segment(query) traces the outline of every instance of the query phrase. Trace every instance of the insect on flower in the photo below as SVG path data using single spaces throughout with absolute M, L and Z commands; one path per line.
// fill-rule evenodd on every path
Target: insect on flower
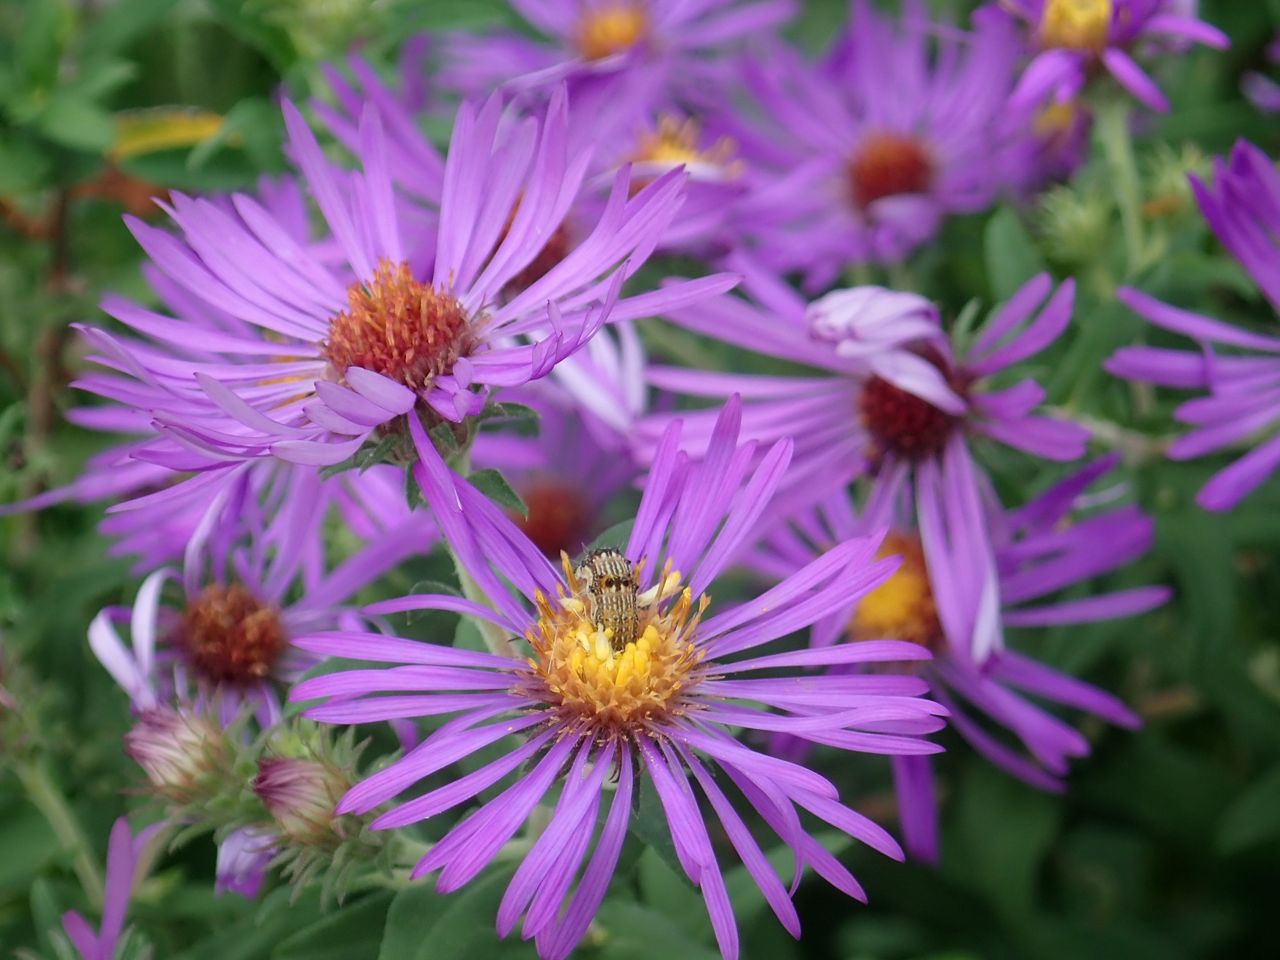
M 586 593 L 589 602 L 588 613 L 597 627 L 606 633 L 614 650 L 619 652 L 636 639 L 639 631 L 638 600 L 639 589 L 637 573 L 628 559 L 618 550 L 611 548 L 592 550 L 573 573 Z

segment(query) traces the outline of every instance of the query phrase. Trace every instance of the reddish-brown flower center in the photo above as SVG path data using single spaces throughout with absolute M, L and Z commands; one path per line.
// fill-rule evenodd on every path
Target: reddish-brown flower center
M 872 377 L 863 387 L 858 403 L 861 420 L 871 435 L 880 452 L 889 452 L 914 461 L 940 453 L 959 422 L 959 418 L 940 409 L 928 401 L 906 391 L 879 377 Z M 946 361 L 934 351 L 925 350 L 921 354 L 946 373 Z M 966 386 L 958 375 L 947 377 L 953 389 L 963 395 Z
M 348 309 L 332 319 L 327 340 L 323 344 L 323 354 L 340 376 L 351 366 L 362 367 L 397 381 L 414 390 L 426 389 L 434 377 L 450 372 L 457 358 L 470 350 L 470 327 L 467 315 L 455 296 L 415 279 L 407 264 L 382 260 L 371 279 L 354 283 L 348 290 Z
M 518 524 L 533 543 L 548 557 L 559 557 L 562 552 L 576 555 L 582 548 L 591 532 L 594 519 L 594 512 L 580 490 L 564 482 L 552 479 L 534 481 L 520 492 L 528 511 L 527 517 L 516 518 Z
M 185 608 L 177 637 L 178 643 L 195 670 L 205 679 L 215 683 L 246 684 L 267 677 L 287 645 L 287 638 L 277 609 L 260 601 L 240 583 L 227 586 L 215 584 L 207 587 Z
M 923 193 L 932 185 L 934 173 L 933 161 L 926 147 L 916 138 L 892 133 L 875 133 L 865 138 L 849 162 L 848 173 L 850 191 L 853 201 L 861 208 L 865 208 L 877 200 L 894 195 Z

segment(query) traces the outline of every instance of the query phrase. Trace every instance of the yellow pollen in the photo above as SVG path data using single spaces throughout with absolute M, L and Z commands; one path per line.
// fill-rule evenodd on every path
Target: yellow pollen
M 694 119 L 681 119 L 665 114 L 659 120 L 657 129 L 643 133 L 631 158 L 637 163 L 672 167 L 683 165 L 692 172 L 715 168 L 724 176 L 736 176 L 740 171 L 741 164 L 733 159 L 737 148 L 732 139 L 724 137 L 706 149 L 699 148 L 700 128 Z
M 607 0 L 584 11 L 576 33 L 576 44 L 581 54 L 586 60 L 593 61 L 626 51 L 646 38 L 649 28 L 647 12 L 641 4 Z
M 1040 41 L 1046 47 L 1100 53 L 1106 46 L 1112 21 L 1114 0 L 1047 0 L 1043 14 L 1040 29 Z
M 581 722 L 601 736 L 623 735 L 646 727 L 651 722 L 678 714 L 686 708 L 684 693 L 694 681 L 701 654 L 691 639 L 709 600 L 705 595 L 695 602 L 690 590 L 678 587 L 679 575 L 665 570 L 659 588 L 640 594 L 638 610 L 641 626 L 635 640 L 615 650 L 612 630 L 602 629 L 590 619 L 590 604 L 584 601 L 585 586 L 578 581 L 566 556 L 563 561 L 568 589 L 552 600 L 539 593 L 535 599 L 539 617 L 536 626 L 526 635 L 534 651 L 528 676 L 530 694 L 554 707 L 564 720 Z
M 878 560 L 895 555 L 902 557 L 902 564 L 888 580 L 869 594 L 859 603 L 850 625 L 850 632 L 854 640 L 897 639 L 913 642 L 936 652 L 941 647 L 943 637 L 921 544 L 916 536 L 892 533 L 886 537 L 877 555 Z

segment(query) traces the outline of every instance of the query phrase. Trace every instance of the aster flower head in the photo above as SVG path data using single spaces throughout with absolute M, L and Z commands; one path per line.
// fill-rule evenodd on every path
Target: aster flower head
M 971 31 L 932 22 L 919 3 L 908 3 L 897 21 L 878 13 L 865 0 L 855 0 L 848 25 L 822 62 L 814 66 L 780 42 L 770 43 L 760 54 L 742 60 L 743 81 L 751 101 L 719 121 L 739 143 L 751 190 L 740 221 L 753 247 L 775 270 L 804 270 L 812 289 L 825 288 L 849 262 L 898 262 L 935 235 L 941 221 L 951 215 L 982 210 L 1017 176 L 1033 146 L 1024 125 L 1012 122 L 1007 110 L 1019 50 L 1007 22 L 983 21 Z
M 246 703 L 251 706 L 264 730 L 281 718 L 276 683 L 296 677 L 315 661 L 289 645 L 290 637 L 300 631 L 350 621 L 355 615 L 343 601 L 400 561 L 431 544 L 434 529 L 423 515 L 373 539 L 333 570 L 327 570 L 322 526 L 331 509 L 334 480 L 324 481 L 313 468 L 289 472 L 279 498 L 254 499 L 248 473 L 217 492 L 187 546 L 182 572 L 164 566 L 144 579 L 131 608 L 106 607 L 89 627 L 90 646 L 142 716 L 161 708 L 216 718 L 205 722 L 228 724 Z M 131 644 L 126 647 L 117 625 L 128 621 Z
M 485 35 L 451 34 L 439 82 L 472 97 L 505 83 L 526 89 L 562 79 L 589 83 L 602 77 L 657 70 L 668 83 L 692 86 L 716 55 L 752 36 L 772 29 L 790 19 L 797 7 L 792 0 L 707 0 L 689 4 L 681 0 L 515 0 L 513 7 L 543 39 L 533 40 L 510 32 Z
M 1059 598 L 1060 591 L 1122 568 L 1145 553 L 1152 543 L 1153 523 L 1135 507 L 1106 505 L 1120 491 L 1086 492 L 1118 462 L 1111 456 L 1084 467 L 1019 509 L 1003 510 L 990 494 L 984 497 L 984 521 L 993 532 L 995 581 L 984 578 L 966 541 L 974 531 L 948 528 L 883 475 L 874 482 L 862 510 L 856 513 L 847 494 L 839 492 L 775 531 L 751 559 L 757 570 L 782 578 L 811 562 L 828 544 L 875 529 L 889 529 L 878 555 L 901 557 L 901 565 L 885 583 L 814 626 L 814 647 L 901 639 L 928 648 L 934 656 L 917 667 L 937 699 L 948 707 L 950 724 L 982 757 L 1033 786 L 1059 791 L 1071 759 L 1087 755 L 1090 746 L 1078 732 L 1031 699 L 1079 709 L 1126 728 L 1137 727 L 1138 718 L 1114 696 L 1010 649 L 1005 640 L 1005 628 L 1040 628 L 1107 620 L 1146 612 L 1168 600 L 1163 587 L 1134 587 L 1072 600 Z M 914 855 L 933 862 L 937 857 L 937 813 L 930 762 L 926 756 L 893 757 L 896 786 L 908 848 Z M 784 741 L 782 753 L 796 757 L 795 746 Z
M 566 98 L 558 90 L 542 118 L 518 118 L 495 95 L 479 109 L 460 107 L 445 171 L 437 229 L 425 236 L 409 236 L 393 186 L 382 119 L 373 103 L 360 117 L 361 171 L 339 171 L 329 164 L 297 109 L 284 105 L 291 150 L 345 261 L 337 268 L 298 248 L 253 199 L 236 196 L 236 218 L 206 201 L 176 196 L 170 211 L 183 237 L 133 221 L 132 230 L 163 273 L 233 319 L 220 329 L 200 329 L 166 316 L 113 303 L 113 314 L 142 337 L 138 340 L 93 332 L 104 363 L 139 384 L 119 395 L 150 414 L 162 433 L 152 457 L 180 470 L 270 456 L 307 464 L 336 464 L 407 414 L 456 423 L 482 410 L 490 391 L 536 380 L 581 346 L 603 323 L 661 307 L 662 293 L 619 301 L 620 286 L 644 261 L 680 204 L 684 178 L 675 171 L 632 193 L 627 171 L 619 171 L 600 219 L 572 252 L 514 297 L 502 296 L 507 285 L 539 254 L 581 184 L 590 157 L 568 152 Z M 676 296 L 730 285 L 728 278 L 708 278 Z
M 719 610 L 709 596 L 718 575 L 752 536 L 788 464 L 790 442 L 775 443 L 752 470 L 754 444 L 738 445 L 739 410 L 734 400 L 720 418 L 706 463 L 694 465 L 679 449 L 679 426 L 672 426 L 661 442 L 629 539 L 556 567 L 486 498 L 448 470 L 414 425 L 422 456 L 414 471 L 457 556 L 493 608 L 452 596 L 415 595 L 371 608 L 383 613 L 425 608 L 457 611 L 490 623 L 528 648 L 513 658 L 359 632 L 319 633 L 294 641 L 313 653 L 396 664 L 386 669 L 350 669 L 304 680 L 290 695 L 294 700 L 328 699 L 306 713 L 328 723 L 361 723 L 397 717 L 455 715 L 417 747 L 357 785 L 340 803 L 339 812 L 369 812 L 439 770 L 489 744 L 516 734 L 519 746 L 459 779 L 399 803 L 373 821 L 376 829 L 413 824 L 462 804 L 526 766 L 510 786 L 463 818 L 419 861 L 415 877 L 438 872 L 437 890 L 452 891 L 475 877 L 519 828 L 555 782 L 563 785 L 549 822 L 516 872 L 498 911 L 498 931 L 506 936 L 524 916 L 523 937 L 535 939 L 541 957 L 565 958 L 584 934 L 617 863 L 637 790 L 654 790 L 665 814 L 680 865 L 705 898 L 721 952 L 736 957 L 739 942 L 722 874 L 697 797 L 701 793 L 778 918 L 794 936 L 799 923 L 787 890 L 725 792 L 730 784 L 806 866 L 852 896 L 862 897 L 856 880 L 799 825 L 801 809 L 895 857 L 899 848 L 884 831 L 842 804 L 830 782 L 804 767 L 758 753 L 735 740 L 729 728 L 790 732 L 804 739 L 858 752 L 925 754 L 937 748 L 916 736 L 939 728 L 938 708 L 917 698 L 922 682 L 885 674 L 854 680 L 792 672 L 814 664 L 925 658 L 928 652 L 912 644 L 885 642 L 823 650 L 761 654 L 756 650 L 863 596 L 890 573 L 892 562 L 871 562 L 875 538 L 843 542 L 774 589 L 736 608 Z M 606 800 L 605 778 L 617 781 L 599 837 L 593 827 Z M 756 677 L 760 670 L 784 670 L 782 679 Z
M 827 492 L 872 469 L 905 483 L 927 467 L 950 485 L 963 482 L 952 471 L 975 472 L 968 443 L 979 436 L 1051 460 L 1072 460 L 1083 454 L 1088 433 L 1077 425 L 1036 415 L 1045 392 L 1032 378 L 1001 389 L 992 389 L 988 380 L 1049 347 L 1067 328 L 1074 303 L 1074 283 L 1068 280 L 1056 288 L 1046 274 L 1031 279 L 992 314 L 961 353 L 943 329 L 935 306 L 919 296 L 869 286 L 833 292 L 811 303 L 747 257 L 735 256 L 728 261 L 744 276 L 743 289 L 752 297 L 726 296 L 666 316 L 676 324 L 717 340 L 813 368 L 809 376 L 765 376 L 651 367 L 648 379 L 657 386 L 690 396 L 743 396 L 744 435 L 765 442 L 794 436 L 797 454 L 786 483 Z M 713 413 L 680 413 L 688 422 L 687 434 L 695 447 L 709 436 Z M 644 431 L 652 438 L 672 415 L 654 415 L 645 422 Z
M 1049 347 L 1068 326 L 1074 302 L 1074 283 L 1069 280 L 1055 288 L 1047 274 L 1031 279 L 991 315 L 962 353 L 955 350 L 932 305 L 922 298 L 879 290 L 846 291 L 807 305 L 792 288 L 737 259 L 755 302 L 725 296 L 699 310 L 673 312 L 671 320 L 699 333 L 815 368 L 809 376 L 762 376 L 655 367 L 649 373 L 654 385 L 692 396 L 742 395 L 744 436 L 766 443 L 794 436 L 797 456 L 786 481 L 789 512 L 843 489 L 856 477 L 874 474 L 894 498 L 909 496 L 923 524 L 932 524 L 967 554 L 966 569 L 979 585 L 967 615 L 976 625 L 979 656 L 992 649 L 996 574 L 992 540 L 983 505 L 986 477 L 970 446 L 979 437 L 1049 460 L 1070 461 L 1083 455 L 1089 433 L 1077 424 L 1037 415 L 1045 391 L 1030 377 L 997 389 L 988 379 Z M 700 449 L 711 428 L 711 412 L 687 413 L 693 449 Z M 652 437 L 667 418 L 653 415 L 644 430 Z M 831 304 L 857 308 L 843 317 Z
M 1015 98 L 1019 104 L 1036 103 L 1052 95 L 1057 100 L 1068 100 L 1081 90 L 1094 70 L 1103 69 L 1140 102 L 1156 111 L 1168 111 L 1168 99 L 1139 63 L 1146 53 L 1178 51 L 1197 43 L 1224 50 L 1230 42 L 1224 33 L 1199 18 L 1196 3 L 1185 0 L 999 0 L 999 5 L 1025 25 L 1030 43 L 1038 50 L 1021 78 Z
M 1120 300 L 1154 326 L 1193 340 L 1195 349 L 1143 346 L 1121 347 L 1104 365 L 1113 375 L 1167 387 L 1205 392 L 1177 407 L 1175 418 L 1192 429 L 1169 446 L 1168 455 L 1177 460 L 1197 458 L 1247 442 L 1257 445 L 1216 474 L 1198 494 L 1198 502 L 1208 510 L 1229 510 L 1272 475 L 1280 463 L 1280 336 L 1250 330 L 1161 302 L 1138 290 L 1124 287 L 1118 294 Z M 1280 178 L 1272 161 L 1256 146 L 1240 141 L 1226 159 L 1217 160 L 1211 184 L 1192 177 L 1192 185 L 1200 208 L 1216 235 L 1250 275 L 1274 310 L 1280 311 Z
M 153 824 L 133 834 L 126 817 L 120 817 L 113 824 L 109 840 L 104 887 L 104 901 L 101 923 L 97 933 L 78 911 L 67 911 L 62 918 L 64 931 L 82 960 L 114 960 L 125 933 L 125 922 L 129 901 L 136 886 L 142 878 L 139 874 L 144 868 L 148 846 L 154 840 L 164 824 Z

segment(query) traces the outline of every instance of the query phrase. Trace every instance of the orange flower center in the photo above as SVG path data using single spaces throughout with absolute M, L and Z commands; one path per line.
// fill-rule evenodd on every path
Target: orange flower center
M 856 609 L 849 627 L 850 636 L 855 640 L 897 639 L 916 643 L 936 653 L 940 651 L 944 643 L 944 637 L 931 588 L 922 547 L 918 537 L 894 532 L 888 535 L 877 554 L 877 560 L 896 555 L 902 557 L 902 564 L 887 581 L 863 598 Z
M 583 58 L 589 61 L 599 60 L 628 50 L 646 38 L 649 30 L 649 21 L 647 13 L 642 4 L 607 0 L 584 11 L 576 32 L 575 43 Z
M 469 351 L 471 344 L 469 320 L 458 300 L 448 293 L 414 279 L 407 264 L 381 260 L 371 280 L 354 282 L 348 290 L 348 308 L 331 321 L 328 337 L 322 346 L 323 354 L 340 376 L 351 366 L 362 367 L 399 382 L 413 390 L 425 390 L 435 377 L 449 372 L 458 358 Z
M 1099 53 L 1106 47 L 1114 12 L 1114 0 L 1047 0 L 1040 25 L 1040 41 L 1044 47 Z
M 288 643 L 277 608 L 262 603 L 240 583 L 227 586 L 214 584 L 207 587 L 186 607 L 176 638 L 191 664 L 202 677 L 214 683 L 245 684 L 268 677 Z
M 865 138 L 848 164 L 848 177 L 851 196 L 856 205 L 864 209 L 877 200 L 890 196 L 923 193 L 932 185 L 934 174 L 934 163 L 926 147 L 916 138 L 886 132 L 873 134 Z

